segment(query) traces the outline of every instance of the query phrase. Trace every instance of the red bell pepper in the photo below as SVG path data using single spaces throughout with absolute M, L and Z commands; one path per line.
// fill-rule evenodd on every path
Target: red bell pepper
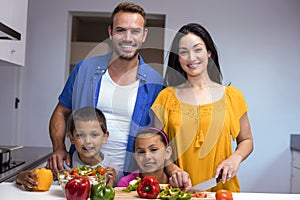
M 90 185 L 89 178 L 87 177 L 75 177 L 68 181 L 65 187 L 65 195 L 67 199 L 68 200 L 87 200 L 89 196 L 90 189 Z
M 153 199 L 157 198 L 158 195 L 160 191 L 160 187 L 157 178 L 153 176 L 147 176 L 142 179 L 137 188 L 137 192 L 140 197 L 143 198 Z

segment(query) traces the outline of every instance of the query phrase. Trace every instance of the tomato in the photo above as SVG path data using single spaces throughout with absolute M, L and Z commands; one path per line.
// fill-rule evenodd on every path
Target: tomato
M 71 169 L 73 175 L 76 174 L 78 174 L 78 170 L 74 168 Z
M 199 191 L 195 192 L 193 196 L 193 197 L 200 198 L 207 198 L 207 193 L 203 192 L 199 192 L 201 191 L 197 192 Z
M 229 190 L 221 189 L 219 191 L 218 189 L 215 195 L 216 199 L 217 200 L 233 200 L 232 195 L 232 194 Z
M 98 169 L 98 173 L 102 175 L 104 175 L 106 173 L 106 169 L 102 167 L 99 167 Z

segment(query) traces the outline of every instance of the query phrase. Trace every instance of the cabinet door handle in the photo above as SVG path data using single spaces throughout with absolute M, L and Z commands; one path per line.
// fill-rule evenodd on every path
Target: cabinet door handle
M 13 50 L 10 50 L 11 54 L 13 54 L 17 51 L 15 49 L 11 49 Z

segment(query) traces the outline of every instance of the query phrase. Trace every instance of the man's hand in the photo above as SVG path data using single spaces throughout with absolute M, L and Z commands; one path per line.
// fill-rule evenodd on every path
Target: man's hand
M 46 167 L 47 168 L 51 169 L 54 174 L 56 175 L 59 171 L 64 169 L 63 163 L 65 159 L 66 164 L 69 166 L 71 161 L 69 153 L 64 149 L 60 149 L 62 150 L 57 150 L 53 152 L 51 156 L 49 158 Z
M 177 170 L 177 171 L 173 173 L 171 177 L 169 179 L 170 184 L 174 187 L 180 188 L 184 188 L 185 190 L 186 191 L 192 187 L 191 178 L 190 180 L 189 174 L 185 171 L 181 170 Z

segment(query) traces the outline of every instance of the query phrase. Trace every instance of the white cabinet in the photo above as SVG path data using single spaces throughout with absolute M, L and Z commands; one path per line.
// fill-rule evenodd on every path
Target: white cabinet
M 10 1 L 6 0 L 0 0 L 0 22 L 7 24 L 9 23 L 9 17 L 10 5 Z
M 300 193 L 300 151 L 293 150 L 292 153 L 292 170 L 291 187 L 291 193 Z
M 0 13 L 0 21 L 8 26 L 13 29 L 21 33 L 21 40 L 0 40 L 0 60 L 4 63 L 9 63 L 20 66 L 24 66 L 25 62 L 25 56 L 26 34 L 27 20 L 28 0 L 0 0 L 0 6 L 1 4 Z

